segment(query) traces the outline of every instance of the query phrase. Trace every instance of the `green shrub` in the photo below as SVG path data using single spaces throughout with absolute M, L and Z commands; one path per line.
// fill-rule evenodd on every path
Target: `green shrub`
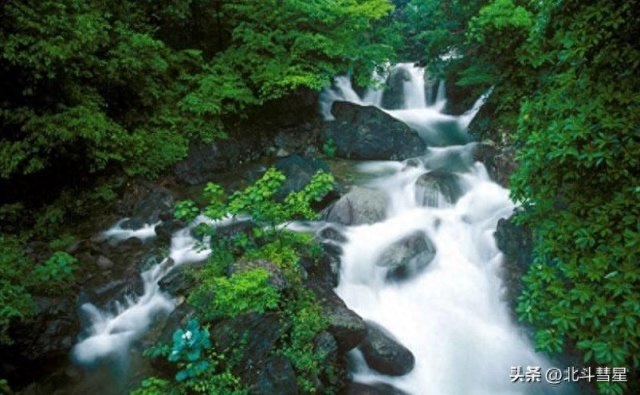
M 253 311 L 259 313 L 276 309 L 280 299 L 280 294 L 269 282 L 269 274 L 265 269 L 258 268 L 235 273 L 230 277 L 201 278 L 201 282 L 189 298 L 189 302 L 199 307 L 203 318 L 208 319 L 223 317 L 235 317 L 240 314 Z

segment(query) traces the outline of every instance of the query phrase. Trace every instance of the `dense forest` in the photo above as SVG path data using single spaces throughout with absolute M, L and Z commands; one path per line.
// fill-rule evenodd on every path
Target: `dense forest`
M 518 321 L 529 328 L 537 349 L 549 355 L 572 355 L 584 366 L 627 367 L 628 382 L 597 382 L 598 394 L 637 394 L 640 377 L 640 22 L 640 8 L 634 1 L 492 0 L 210 0 L 144 1 L 10 0 L 0 5 L 0 342 L 4 361 L 21 348 L 20 334 L 41 312 L 37 299 L 77 296 L 88 270 L 74 247 L 93 217 L 115 211 L 130 185 L 163 180 L 197 147 L 218 142 L 263 141 L 272 137 L 275 119 L 298 110 L 287 106 L 330 86 L 335 76 L 349 74 L 359 90 L 381 83 L 371 76 L 389 71 L 390 64 L 406 60 L 423 65 L 432 77 L 446 81 L 450 113 L 461 114 L 485 91 L 491 94 L 469 127 L 470 135 L 514 156 L 515 167 L 508 180 L 511 197 L 520 206 L 511 221 L 531 234 L 532 258 L 520 280 L 514 308 Z M 251 312 L 286 317 L 287 329 L 275 355 L 290 361 L 301 393 L 338 393 L 344 384 L 345 366 L 329 363 L 313 342 L 329 325 L 298 267 L 301 261 L 321 262 L 322 246 L 305 234 L 284 231 L 277 225 L 293 219 L 318 220 L 321 202 L 331 199 L 337 175 L 321 170 L 295 191 L 282 192 L 288 180 L 282 172 L 271 168 L 242 188 L 206 183 L 199 196 L 178 201 L 172 209 L 172 221 L 188 224 L 201 212 L 213 219 L 249 214 L 255 222 L 250 232 L 214 237 L 213 254 L 197 274 L 199 280 L 186 299 L 196 312 L 186 327 L 174 329 L 173 337 L 144 351 L 156 370 L 130 390 L 135 394 L 187 393 L 248 394 L 246 379 L 234 369 L 243 360 L 235 351 L 213 348 L 209 336 L 218 322 Z M 30 366 L 20 359 L 15 367 L 3 362 L 0 392 L 20 391 L 51 373 L 44 367 L 32 375 L 16 371 Z M 229 270 L 235 263 L 258 260 L 277 265 L 287 286 L 274 285 L 267 268 Z M 320 156 L 336 156 L 334 141 L 319 141 Z M 214 226 L 198 226 L 201 235 L 216 235 Z M 247 142 L 245 149 L 259 150 Z

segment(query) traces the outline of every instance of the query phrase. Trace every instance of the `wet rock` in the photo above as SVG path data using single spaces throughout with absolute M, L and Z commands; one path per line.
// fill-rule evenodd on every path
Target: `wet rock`
M 80 323 L 76 308 L 75 299 L 70 297 L 49 297 L 35 296 L 34 301 L 38 312 L 29 319 L 19 323 L 11 328 L 11 337 L 23 358 L 37 363 L 63 355 L 67 354 L 75 342 L 80 331 Z
M 329 222 L 332 222 L 344 225 L 351 225 L 370 224 L 381 221 L 385 218 L 385 211 L 388 204 L 388 198 L 384 192 L 375 189 L 359 187 L 354 187 L 350 192 L 343 196 L 336 202 L 324 211 L 324 219 Z
M 148 195 L 144 197 L 141 201 L 136 204 L 133 214 L 135 218 L 140 218 L 147 223 L 154 223 L 158 221 L 163 213 L 170 213 L 173 211 L 174 201 L 173 197 L 170 191 L 165 188 L 159 186 L 155 186 Z
M 114 263 L 108 258 L 102 255 L 100 255 L 96 260 L 96 264 L 99 268 L 103 270 L 106 270 L 110 269 L 114 267 Z
M 533 243 L 531 230 L 527 226 L 515 224 L 512 218 L 507 219 L 503 218 L 498 221 L 495 237 L 497 246 L 504 254 L 504 259 L 502 276 L 507 290 L 507 298 L 510 304 L 514 305 L 522 287 L 522 277 L 527 271 L 533 260 L 532 252 L 533 248 Z
M 267 313 L 263 314 L 247 313 L 232 319 L 227 319 L 215 325 L 211 331 L 211 336 L 217 351 L 223 352 L 233 352 L 239 359 L 233 372 L 249 383 L 255 383 L 258 368 L 265 365 L 271 351 L 275 350 L 280 337 L 287 331 L 289 324 L 283 321 L 277 313 Z
M 385 249 L 376 262 L 377 265 L 388 268 L 387 278 L 395 280 L 401 280 L 409 278 L 423 270 L 433 259 L 436 253 L 436 249 L 433 243 L 423 231 L 417 231 L 395 242 Z
M 328 331 L 335 339 L 341 352 L 345 352 L 357 347 L 364 338 L 367 330 L 363 319 L 347 307 L 345 303 L 338 297 L 332 289 L 325 288 L 316 284 L 309 284 L 309 288 L 315 293 L 318 300 L 322 307 L 325 314 L 329 321 L 329 326 Z
M 318 259 L 314 259 L 311 257 L 301 257 L 300 263 L 307 274 L 307 283 L 330 290 L 334 288 L 338 285 L 338 277 L 340 269 L 339 251 L 339 247 L 331 244 L 325 244 L 323 247 L 323 255 Z
M 154 230 L 157 236 L 159 241 L 167 243 L 171 241 L 173 233 L 185 227 L 186 227 L 186 223 L 180 220 L 175 220 L 165 220 L 156 226 L 155 226 Z
M 331 139 L 336 147 L 336 156 L 344 158 L 375 160 L 400 160 L 421 155 L 425 152 L 426 145 L 416 132 L 404 123 L 392 117 L 383 111 L 373 106 L 362 106 L 347 102 L 337 101 L 332 104 L 332 112 L 335 117 L 334 121 L 326 122 L 324 133 L 327 140 Z
M 363 383 L 351 382 L 347 386 L 341 393 L 341 395 L 408 395 L 407 393 L 389 384 L 383 383 L 373 383 L 367 384 Z
M 295 372 L 290 361 L 283 357 L 272 357 L 266 361 L 259 374 L 256 383 L 251 390 L 249 394 L 256 395 L 298 395 L 298 391 Z
M 229 275 L 239 273 L 250 270 L 259 269 L 265 270 L 269 275 L 269 283 L 278 290 L 283 290 L 289 288 L 289 284 L 279 267 L 274 263 L 264 260 L 241 260 L 232 264 L 229 268 Z
M 144 285 L 142 279 L 138 273 L 125 273 L 124 277 L 94 286 L 86 288 L 82 294 L 82 299 L 86 298 L 90 302 L 96 306 L 105 307 L 111 304 L 115 301 L 120 301 L 124 300 L 126 296 L 142 295 L 144 291 Z
M 338 347 L 337 343 L 335 339 L 330 333 L 326 331 L 322 331 L 315 337 L 314 342 L 314 349 L 318 354 L 323 355 L 323 363 L 333 365 L 337 364 L 338 356 Z
M 395 110 L 404 108 L 405 97 L 404 92 L 404 86 L 405 82 L 409 82 L 411 78 L 409 71 L 403 67 L 394 67 L 390 72 L 388 79 L 387 78 L 385 89 L 382 98 L 382 107 L 391 110 Z
M 284 199 L 290 192 L 297 192 L 303 189 L 310 181 L 313 176 L 319 171 L 329 172 L 329 167 L 325 161 L 319 159 L 304 157 L 296 154 L 281 159 L 275 162 L 274 167 L 283 173 L 287 177 L 284 183 L 278 191 L 276 195 L 276 199 Z
M 177 181 L 189 185 L 197 185 L 211 180 L 216 173 L 233 167 L 242 162 L 257 159 L 263 155 L 263 151 L 261 139 L 257 138 L 251 133 L 237 133 L 224 140 L 217 140 L 211 143 L 203 143 L 193 144 L 190 148 L 187 158 L 177 164 L 174 170 L 174 174 Z
M 327 241 L 331 241 L 341 243 L 347 242 L 347 238 L 335 227 L 331 226 L 327 226 L 320 231 L 318 235 L 322 240 Z
M 145 224 L 143 220 L 139 218 L 135 217 L 133 218 L 129 218 L 125 220 L 120 223 L 120 227 L 123 229 L 130 230 L 134 230 L 142 228 Z
M 360 346 L 360 348 L 367 363 L 371 368 L 383 374 L 394 376 L 404 375 L 410 372 L 413 368 L 415 363 L 415 359 L 413 355 L 407 348 L 402 345 L 387 331 L 382 327 L 372 322 L 366 321 L 367 334 Z
M 463 191 L 459 184 L 459 178 L 456 174 L 445 171 L 446 170 L 436 169 L 422 175 L 416 180 L 416 186 L 415 191 L 417 203 L 423 206 L 434 207 L 438 207 L 439 203 L 439 197 L 442 196 L 446 202 L 453 204 L 462 196 Z
M 195 285 L 196 281 L 192 271 L 196 268 L 204 264 L 200 262 L 198 263 L 194 263 L 187 265 L 180 265 L 173 268 L 166 275 L 162 277 L 158 283 L 161 290 L 175 296 L 187 294 L 189 289 Z
M 484 164 L 491 179 L 506 188 L 509 188 L 509 179 L 511 175 L 517 168 L 517 163 L 515 159 L 515 150 L 513 147 L 509 147 L 498 149 L 492 142 L 484 142 L 475 146 L 473 153 L 473 157 L 475 161 L 479 161 Z

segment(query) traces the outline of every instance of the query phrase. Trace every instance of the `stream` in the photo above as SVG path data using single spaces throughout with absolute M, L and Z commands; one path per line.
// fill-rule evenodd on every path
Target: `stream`
M 459 116 L 445 115 L 446 95 L 443 82 L 425 85 L 424 69 L 408 64 L 397 64 L 392 70 L 404 72 L 402 106 L 391 110 L 382 108 L 383 92 L 375 87 L 360 95 L 354 90 L 348 77 L 337 77 L 334 86 L 321 94 L 319 106 L 326 119 L 331 119 L 331 103 L 336 100 L 376 106 L 415 129 L 430 147 L 422 156 L 401 162 L 391 161 L 362 162 L 356 166 L 368 187 L 382 191 L 389 198 L 384 220 L 373 224 L 344 227 L 347 241 L 342 244 L 341 266 L 337 293 L 349 307 L 364 319 L 378 323 L 415 356 L 415 368 L 407 375 L 394 377 L 380 374 L 368 367 L 360 351 L 356 350 L 350 352 L 353 380 L 365 383 L 388 383 L 410 394 L 472 395 L 527 394 L 562 394 L 572 392 L 563 386 L 554 387 L 541 383 L 511 383 L 510 368 L 517 366 L 549 367 L 552 363 L 536 352 L 521 327 L 514 323 L 504 297 L 505 290 L 500 279 L 502 255 L 496 246 L 493 234 L 499 219 L 510 216 L 515 207 L 507 190 L 491 180 L 482 164 L 473 160 L 474 144 L 465 131 L 489 93 L 484 94 L 469 111 Z M 144 292 L 141 296 L 121 301 L 113 309 L 101 310 L 89 303 L 80 307 L 86 328 L 72 351 L 72 359 L 81 366 L 91 367 L 108 357 L 125 359 L 131 345 L 149 330 L 155 316 L 171 312 L 178 302 L 159 290 L 158 281 L 174 267 L 206 259 L 211 250 L 198 247 L 188 228 L 175 232 L 167 259 L 143 272 Z M 417 233 L 427 240 L 436 252 L 425 262 L 413 262 L 414 268 L 399 278 L 390 275 L 390 268 L 376 264 L 389 246 Z M 415 183 L 421 176 L 436 169 L 454 174 L 457 197 L 453 198 L 438 190 L 426 190 Z M 103 237 L 114 242 L 131 237 L 154 238 L 152 223 L 139 230 L 126 230 L 117 225 L 103 233 Z M 206 219 L 200 216 L 190 227 Z

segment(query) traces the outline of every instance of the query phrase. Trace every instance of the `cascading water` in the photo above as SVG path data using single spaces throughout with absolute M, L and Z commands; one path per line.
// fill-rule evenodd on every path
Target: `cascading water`
M 543 372 L 550 363 L 532 349 L 532 345 L 512 321 L 506 304 L 503 300 L 503 287 L 499 276 L 502 256 L 495 243 L 493 236 L 498 220 L 512 214 L 514 207 L 507 190 L 491 181 L 483 165 L 473 162 L 474 143 L 428 149 L 423 157 L 402 162 L 373 162 L 361 164 L 359 170 L 375 177 L 367 186 L 383 191 L 389 199 L 385 220 L 374 224 L 347 227 L 344 234 L 348 240 L 342 246 L 340 279 L 336 292 L 348 306 L 362 317 L 384 327 L 415 355 L 415 367 L 409 374 L 398 377 L 382 375 L 368 367 L 360 351 L 351 352 L 353 380 L 360 382 L 385 382 L 414 395 L 427 394 L 453 395 L 460 394 L 529 394 L 568 393 L 566 386 L 553 387 L 545 383 L 512 383 L 510 379 L 511 366 L 540 366 Z M 442 81 L 433 105 L 426 105 L 422 72 L 407 63 L 395 67 L 409 68 L 411 79 L 404 84 L 404 110 L 384 110 L 413 127 L 429 142 L 437 141 L 443 145 L 457 140 L 446 133 L 457 133 L 466 137 L 466 128 L 490 92 L 482 96 L 470 111 L 459 117 L 443 114 L 445 99 Z M 387 247 L 418 231 L 423 232 L 435 248 L 435 255 L 424 269 L 403 280 L 389 280 L 389 269 L 377 264 Z M 422 175 L 436 169 L 456 174 L 456 185 L 461 195 L 455 203 L 438 191 L 424 191 L 416 186 L 416 180 Z M 348 79 L 342 79 L 340 91 L 349 93 L 340 97 L 335 90 L 323 93 L 324 109 L 330 108 L 332 100 L 346 100 L 363 104 L 348 83 Z M 446 127 L 454 123 L 456 128 Z
M 174 309 L 176 302 L 160 290 L 158 282 L 174 268 L 184 264 L 202 261 L 210 255 L 211 250 L 205 247 L 207 243 L 200 243 L 191 234 L 191 229 L 204 221 L 214 226 L 227 224 L 229 219 L 214 222 L 203 216 L 199 216 L 187 228 L 179 230 L 172 235 L 171 248 L 168 257 L 158 264 L 151 267 L 141 274 L 144 290 L 142 295 L 128 295 L 126 300 L 115 302 L 111 309 L 100 310 L 94 304 L 86 303 L 81 306 L 81 313 L 88 322 L 83 339 L 75 345 L 72 351 L 72 357 L 79 365 L 90 366 L 102 362 L 105 358 L 120 359 L 126 358 L 126 354 L 132 343 L 144 335 L 155 317 L 159 314 L 167 314 Z M 120 225 L 121 221 L 103 233 L 103 237 L 117 242 L 132 237 L 136 237 L 144 240 L 155 237 L 154 226 L 148 224 L 137 230 L 122 229 Z

